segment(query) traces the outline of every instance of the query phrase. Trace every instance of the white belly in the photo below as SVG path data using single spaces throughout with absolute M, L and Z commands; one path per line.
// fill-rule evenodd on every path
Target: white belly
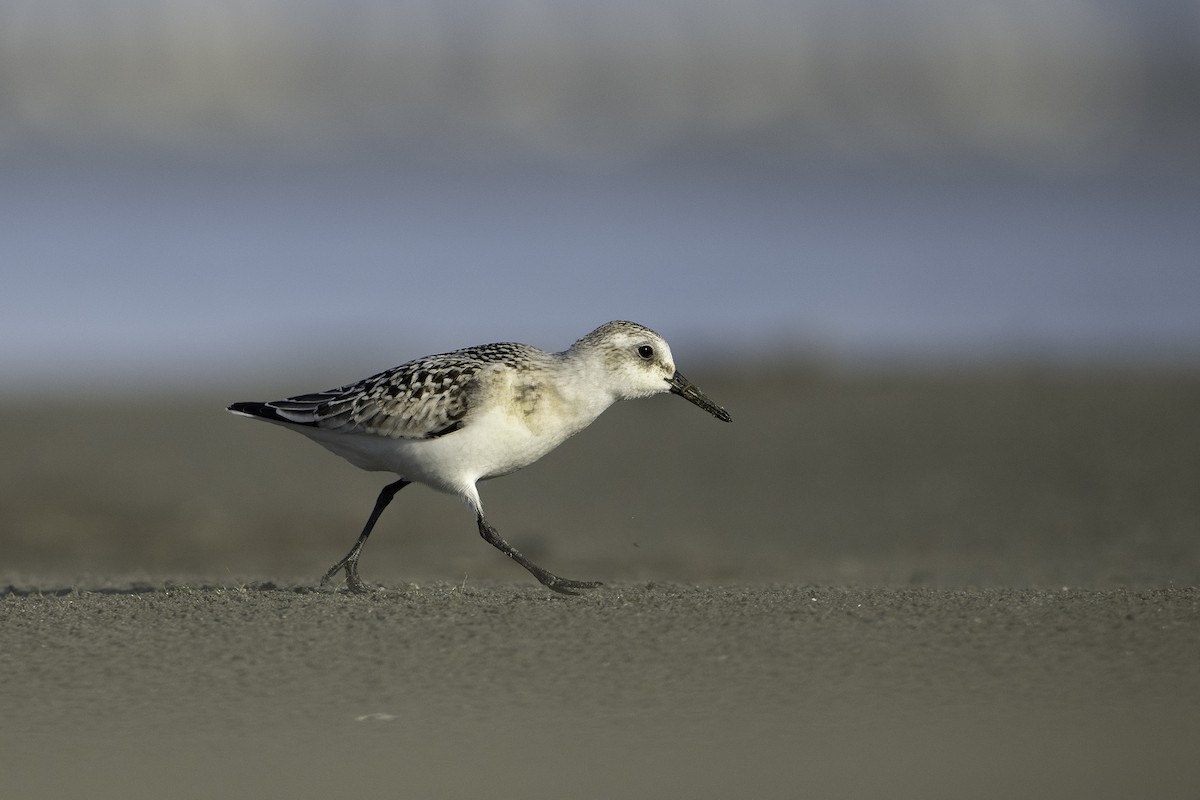
M 315 428 L 293 428 L 361 469 L 392 472 L 407 480 L 423 483 L 441 491 L 463 495 L 476 481 L 511 473 L 537 460 L 589 423 L 591 419 L 569 426 L 548 426 L 537 429 L 530 427 L 523 418 L 499 408 L 473 418 L 462 430 L 436 438 L 419 440 L 395 439 L 359 433 L 342 433 Z

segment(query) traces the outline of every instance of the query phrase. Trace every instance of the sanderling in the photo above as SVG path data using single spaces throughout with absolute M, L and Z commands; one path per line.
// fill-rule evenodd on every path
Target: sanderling
M 271 402 L 237 402 L 228 411 L 273 422 L 303 434 L 363 470 L 392 472 L 401 478 L 383 488 L 363 529 L 352 549 L 322 576 L 321 587 L 343 568 L 350 591 L 369 591 L 357 573 L 358 556 L 379 517 L 398 491 L 414 481 L 463 498 L 475 513 L 480 536 L 526 569 L 548 588 L 565 594 L 601 585 L 597 582 L 564 579 L 534 564 L 500 536 L 485 517 L 476 482 L 508 474 L 532 463 L 593 422 L 607 408 L 618 400 L 646 397 L 665 392 L 677 394 L 726 422 L 732 417 L 677 371 L 668 345 L 658 334 L 636 323 L 615 320 L 596 329 L 559 354 L 512 342 L 483 345 L 418 359 L 346 386 Z

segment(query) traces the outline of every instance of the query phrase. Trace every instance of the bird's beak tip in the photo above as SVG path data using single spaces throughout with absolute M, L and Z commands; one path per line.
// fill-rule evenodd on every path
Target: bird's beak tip
M 696 386 L 684 377 L 680 372 L 676 371 L 671 378 L 667 381 L 671 387 L 669 391 L 680 396 L 711 414 L 718 419 L 725 422 L 732 422 L 732 417 L 726 410 L 715 403 Z

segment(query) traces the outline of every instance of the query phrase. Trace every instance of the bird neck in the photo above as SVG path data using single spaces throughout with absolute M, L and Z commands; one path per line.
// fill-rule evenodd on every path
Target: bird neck
M 577 346 L 557 355 L 559 359 L 559 369 L 571 376 L 571 380 L 564 381 L 560 389 L 566 389 L 573 395 L 567 399 L 583 413 L 590 412 L 593 419 L 615 402 L 623 398 L 604 360 L 604 353 L 596 349 Z

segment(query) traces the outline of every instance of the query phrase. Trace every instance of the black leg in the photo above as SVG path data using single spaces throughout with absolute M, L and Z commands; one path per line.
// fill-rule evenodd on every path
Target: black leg
M 488 524 L 482 513 L 477 516 L 477 522 L 480 534 L 487 542 L 497 548 L 526 569 L 545 586 L 550 589 L 565 594 L 577 594 L 574 590 L 594 588 L 603 585 L 599 582 L 570 580 L 559 577 L 536 565 L 504 540 L 493 527 Z
M 384 487 L 379 494 L 370 516 L 356 543 L 346 556 L 332 566 L 321 579 L 320 585 L 322 589 L 334 575 L 344 568 L 346 572 L 346 582 L 349 590 L 362 593 L 369 592 L 368 588 L 358 575 L 357 564 L 360 552 L 379 517 L 398 491 L 411 482 L 401 479 Z

